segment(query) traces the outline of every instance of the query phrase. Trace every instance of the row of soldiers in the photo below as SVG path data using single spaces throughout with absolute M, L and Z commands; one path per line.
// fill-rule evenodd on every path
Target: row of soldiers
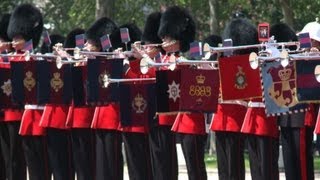
M 144 180 L 157 179 L 167 179 L 174 180 L 178 179 L 178 171 L 176 145 L 176 140 L 180 142 L 186 162 L 189 180 L 200 180 L 207 179 L 207 175 L 204 160 L 204 148 L 207 136 L 204 113 L 187 112 L 158 114 L 154 119 L 142 119 L 123 125 L 120 121 L 119 104 L 115 103 L 96 106 L 83 106 L 48 104 L 42 105 L 26 105 L 24 109 L 17 109 L 13 108 L 3 109 L 4 115 L 0 123 L 0 141 L 3 161 L 1 179 L 18 180 L 26 180 L 26 166 L 28 170 L 30 180 L 45 180 L 50 179 L 52 174 L 55 180 L 74 179 L 76 174 L 78 180 L 123 180 L 123 168 L 122 143 L 124 144 L 127 164 L 130 179 Z M 238 179 L 245 179 L 244 154 L 244 142 L 247 141 L 252 179 L 279 179 L 278 161 L 279 153 L 279 133 L 282 141 L 286 179 L 314 179 L 312 148 L 312 135 L 316 115 L 314 106 L 310 105 L 309 111 L 275 117 L 266 117 L 262 100 L 258 98 L 250 101 L 221 101 L 210 125 L 210 129 L 216 133 L 216 143 L 219 178 L 223 180 Z M 153 59 L 160 51 L 163 55 L 162 62 L 167 62 L 189 50 L 189 44 L 195 40 L 196 27 L 193 18 L 187 10 L 173 5 L 162 12 L 151 13 L 147 18 L 143 33 L 133 24 L 126 24 L 119 27 L 111 19 L 104 17 L 97 20 L 87 30 L 75 29 L 69 33 L 64 44 L 66 48 L 75 47 L 75 35 L 85 33 L 86 37 L 85 51 L 98 52 L 103 51 L 99 38 L 109 33 L 113 48 L 125 47 L 120 39 L 120 28 L 125 27 L 129 29 L 130 38 L 129 47 L 131 42 L 142 40 L 146 44 L 161 44 L 161 46 L 147 46 L 144 50 L 133 48 L 124 67 L 123 78 L 146 78 L 155 77 L 155 68 L 150 68 L 146 75 L 140 72 L 140 61 L 145 54 Z M 1 50 L 10 51 L 16 54 L 23 54 L 23 44 L 32 38 L 34 47 L 38 45 L 43 27 L 42 13 L 34 6 L 30 4 L 23 4 L 16 7 L 10 16 L 2 16 L 0 33 L 3 42 L 12 41 L 10 48 L 4 43 L 0 44 Z M 223 34 L 223 38 L 232 39 L 235 46 L 242 45 L 259 44 L 257 28 L 247 19 L 243 17 L 235 16 L 228 24 Z M 270 34 L 275 36 L 276 40 L 285 42 L 298 40 L 292 29 L 285 24 L 280 23 L 271 27 Z M 306 28 L 316 47 L 320 39 L 320 26 L 317 22 L 311 29 Z M 213 46 L 221 42 L 220 36 L 212 35 L 205 40 Z M 237 50 L 233 54 L 248 54 L 253 50 Z M 24 57 L 20 56 L 9 60 L 14 61 L 24 61 Z M 183 65 L 178 65 L 179 69 L 190 67 Z M 0 68 L 11 68 L 6 64 Z

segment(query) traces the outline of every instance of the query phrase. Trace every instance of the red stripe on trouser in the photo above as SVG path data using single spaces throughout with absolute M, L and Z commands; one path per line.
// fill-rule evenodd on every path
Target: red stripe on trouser
M 307 180 L 307 172 L 306 167 L 307 169 L 306 160 L 306 128 L 304 127 L 302 128 L 300 128 L 300 164 L 301 176 L 301 180 Z

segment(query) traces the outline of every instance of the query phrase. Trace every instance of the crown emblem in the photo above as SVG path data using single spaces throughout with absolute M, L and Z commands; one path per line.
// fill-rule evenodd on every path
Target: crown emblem
M 199 84 L 204 84 L 205 80 L 205 75 L 204 77 L 201 73 L 200 75 L 196 76 L 196 82 Z
M 33 74 L 31 71 L 27 71 L 26 74 L 26 76 L 23 81 L 24 87 L 29 91 L 31 91 L 35 85 L 36 83 L 35 79 L 33 77 L 32 78 Z
M 280 77 L 281 81 L 284 81 L 289 80 L 292 73 L 292 70 L 287 68 L 282 69 L 284 70 L 279 70 L 278 75 Z
M 59 72 L 55 72 L 54 74 L 53 72 L 53 77 L 50 82 L 51 87 L 53 88 L 55 92 L 57 92 L 62 88 L 64 84 L 61 78 L 60 79 L 60 74 Z
M 137 114 L 144 113 L 145 110 L 147 106 L 147 102 L 139 92 L 135 97 L 132 102 L 132 107 L 136 112 Z

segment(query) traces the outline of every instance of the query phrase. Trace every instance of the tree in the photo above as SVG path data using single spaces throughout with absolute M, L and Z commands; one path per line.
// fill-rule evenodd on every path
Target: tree
M 115 4 L 115 0 L 96 0 L 96 8 L 95 15 L 96 19 L 100 18 L 105 16 L 110 18 L 113 19 L 114 17 Z

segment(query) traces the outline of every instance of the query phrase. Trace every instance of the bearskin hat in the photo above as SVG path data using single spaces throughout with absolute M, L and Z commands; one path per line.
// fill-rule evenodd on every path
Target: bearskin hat
M 14 10 L 11 16 L 8 28 L 8 35 L 11 40 L 14 36 L 21 35 L 28 42 L 31 38 L 33 41 L 33 45 L 35 48 L 38 44 L 42 33 L 43 27 L 43 20 L 42 15 L 39 9 L 34 6 L 30 4 L 24 4 L 17 6 Z
M 137 41 L 140 41 L 142 33 L 138 26 L 132 23 L 128 23 L 130 24 L 126 24 L 122 25 L 111 34 L 110 38 L 112 46 L 115 50 L 117 48 L 121 48 L 125 49 L 126 47 L 126 46 L 123 42 L 122 44 L 120 30 L 122 28 L 128 28 L 130 38 L 130 42 L 127 43 L 127 50 L 131 50 L 131 44 Z
M 0 38 L 4 40 L 5 41 L 10 41 L 10 39 L 7 34 L 7 31 L 9 23 L 10 17 L 12 15 L 8 14 L 4 14 L 1 18 L 0 23 Z
M 64 43 L 65 39 L 65 37 L 59 34 L 54 34 L 50 35 L 50 37 L 51 43 L 49 47 L 43 42 L 41 46 L 41 53 L 45 54 L 46 53 L 50 53 L 52 52 L 52 48 L 55 44 L 60 43 Z
M 186 9 L 177 6 L 173 6 L 166 9 L 161 18 L 159 30 L 158 31 L 158 35 L 160 38 L 169 37 L 175 40 L 179 40 L 180 42 L 180 47 L 182 52 L 185 52 L 189 50 L 190 44 L 190 43 L 194 41 L 195 37 L 196 29 L 195 23 L 192 17 Z
M 85 30 L 80 28 L 76 28 L 74 29 L 68 33 L 64 42 L 64 47 L 67 48 L 72 48 L 76 47 L 76 43 L 75 38 L 77 35 L 84 34 L 85 32 Z
M 233 43 L 233 46 L 248 45 L 257 44 L 259 43 L 258 36 L 257 28 L 252 24 L 250 23 L 248 19 L 242 18 L 235 18 L 228 24 L 224 30 L 223 35 L 223 39 L 232 39 Z M 245 49 L 243 50 L 239 50 L 233 53 L 238 54 L 246 54 L 256 50 L 249 49 Z
M 161 43 L 162 41 L 159 37 L 157 33 L 159 28 L 161 16 L 161 13 L 159 12 L 153 12 L 147 17 L 146 22 L 144 28 L 144 29 L 141 40 L 146 42 L 153 43 Z
M 204 42 L 207 43 L 212 47 L 218 47 L 220 43 L 221 45 L 222 41 L 222 38 L 220 36 L 216 35 L 211 35 L 204 39 Z
M 77 35 L 84 34 L 85 32 L 85 30 L 80 28 L 76 28 L 74 29 L 68 33 L 64 42 L 64 47 L 67 48 L 75 48 L 76 46 L 76 42 L 75 38 Z M 69 54 L 73 55 L 73 51 L 71 50 L 66 52 L 70 53 Z
M 287 24 L 283 23 L 279 23 L 271 26 L 270 31 L 270 35 L 274 37 L 277 42 L 284 42 L 293 41 L 297 41 L 297 37 L 293 29 L 288 26 Z
M 110 19 L 106 17 L 103 17 L 99 19 L 86 31 L 85 36 L 86 34 L 86 39 L 91 40 L 97 43 L 95 44 L 101 48 L 100 39 L 103 36 L 107 34 L 111 34 L 117 27 L 117 25 Z

